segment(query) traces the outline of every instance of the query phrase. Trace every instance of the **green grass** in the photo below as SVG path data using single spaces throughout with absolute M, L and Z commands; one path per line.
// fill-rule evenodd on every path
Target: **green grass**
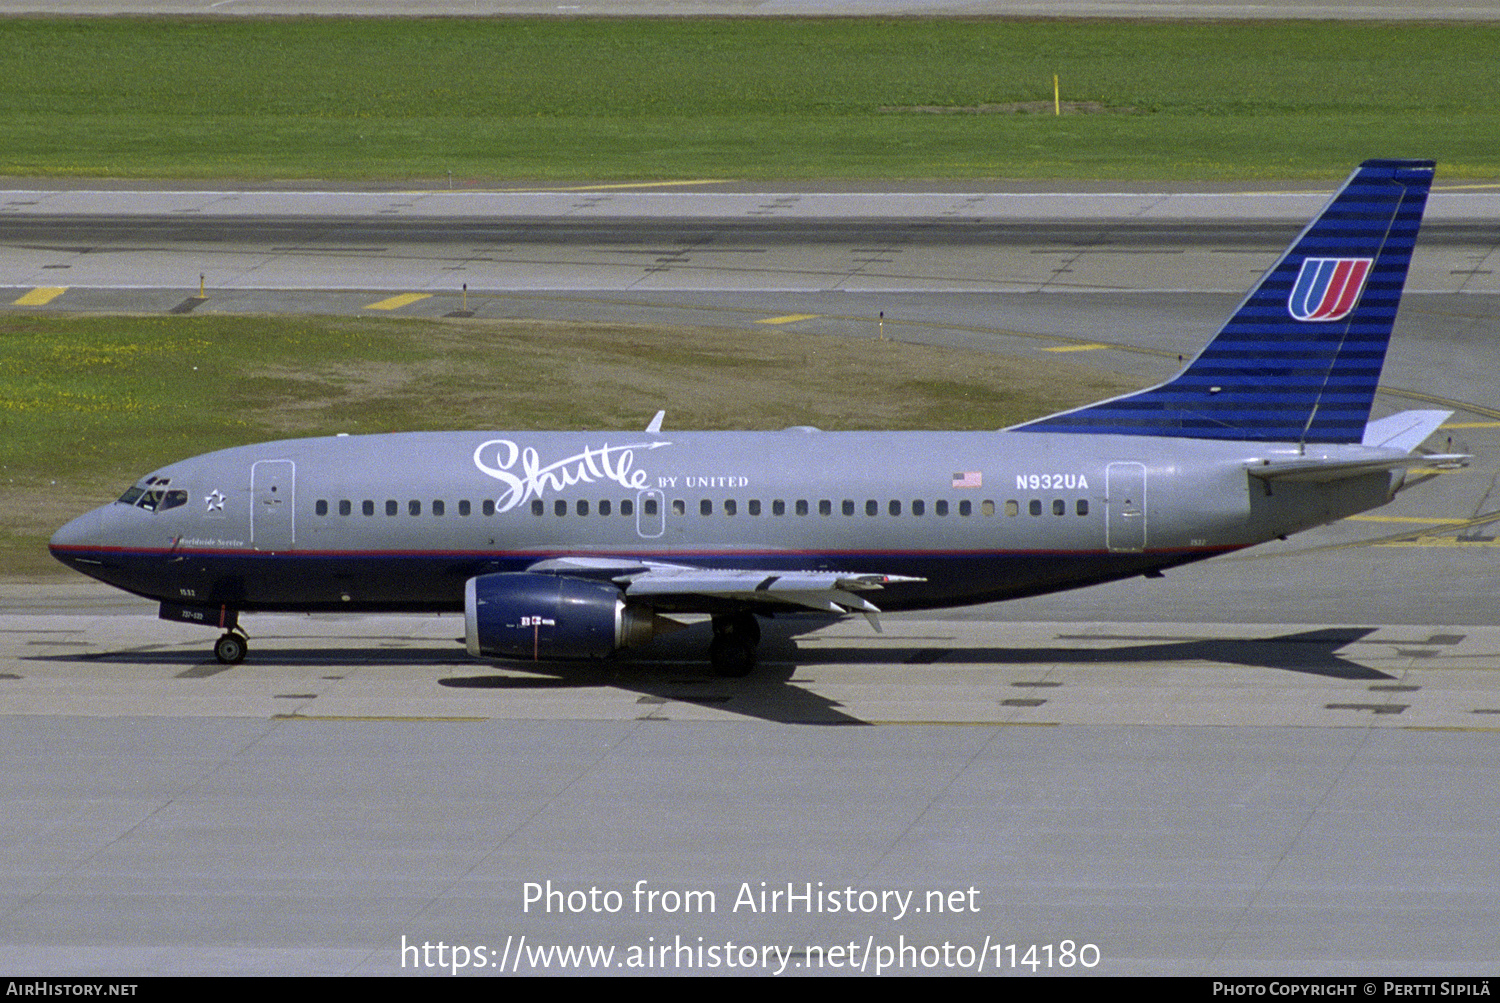
M 375 179 L 556 180 L 731 178 L 954 178 L 987 177 L 1224 178 L 1339 176 L 1369 156 L 1434 157 L 1447 177 L 1500 177 L 1500 25 L 1338 22 L 1142 23 L 1096 21 L 708 19 L 704 20 L 35 19 L 0 20 L 0 172 L 14 175 Z M 1053 73 L 1061 77 L 1064 100 L 1100 102 L 1103 114 L 926 114 L 898 109 L 1051 101 Z

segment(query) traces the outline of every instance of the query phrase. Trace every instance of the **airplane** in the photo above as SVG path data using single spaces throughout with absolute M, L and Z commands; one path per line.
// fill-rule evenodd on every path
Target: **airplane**
M 159 603 L 160 618 L 222 629 L 213 653 L 224 664 L 241 662 L 249 648 L 239 615 L 257 612 L 463 612 L 467 651 L 475 657 L 530 661 L 604 658 L 683 626 L 682 613 L 710 616 L 708 660 L 720 676 L 744 676 L 755 669 L 761 618 L 793 613 L 864 614 L 878 631 L 880 612 L 972 605 L 1143 576 L 1279 538 L 1383 505 L 1417 472 L 1462 466 L 1467 456 L 1417 451 L 1451 411 L 1409 411 L 1370 422 L 1372 404 L 1434 172 L 1431 160 L 1369 160 L 1360 166 L 1252 289 L 1217 335 L 1178 374 L 1161 385 L 992 432 L 665 431 L 660 412 L 643 431 L 451 432 L 322 437 L 246 445 L 170 464 L 143 477 L 118 499 L 67 524 L 50 541 L 51 554 L 84 574 Z

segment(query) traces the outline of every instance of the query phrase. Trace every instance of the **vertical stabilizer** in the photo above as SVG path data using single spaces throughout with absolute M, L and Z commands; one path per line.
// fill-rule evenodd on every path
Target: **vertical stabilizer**
M 1433 176 L 1434 162 L 1413 160 L 1372 160 L 1363 163 L 1248 295 L 1218 334 L 1177 377 L 1159 386 L 1016 426 L 1015 431 L 1319 443 L 1361 443 L 1380 375 Z

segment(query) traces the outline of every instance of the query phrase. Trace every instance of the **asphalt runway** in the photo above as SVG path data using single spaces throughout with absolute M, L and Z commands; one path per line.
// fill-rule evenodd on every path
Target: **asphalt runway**
M 15 971 L 40 974 L 357 973 L 543 972 L 825 974 L 1033 970 L 1073 974 L 1490 975 L 1500 880 L 1496 576 L 1495 244 L 1495 198 L 1478 189 L 1439 194 L 1392 347 L 1378 409 L 1453 405 L 1447 436 L 1476 455 L 1471 469 L 1417 486 L 1377 513 L 1164 577 L 975 609 L 885 617 L 883 635 L 859 621 L 774 621 L 757 676 L 734 683 L 705 676 L 700 626 L 614 662 L 538 674 L 466 658 L 457 617 L 248 617 L 252 660 L 229 669 L 211 660 L 211 634 L 157 620 L 151 606 L 81 581 L 0 584 L 0 708 L 5 759 L 0 938 Z M 839 192 L 527 193 L 454 195 L 315 193 L 300 213 L 279 193 L 196 193 L 140 209 L 124 195 L 0 193 L 0 289 L 11 310 L 269 311 L 545 317 L 706 324 L 753 333 L 765 324 L 852 338 L 890 337 L 1023 354 L 1067 349 L 1151 383 L 1200 346 L 1320 199 L 1315 193 Z M 545 199 L 575 201 L 546 226 Z

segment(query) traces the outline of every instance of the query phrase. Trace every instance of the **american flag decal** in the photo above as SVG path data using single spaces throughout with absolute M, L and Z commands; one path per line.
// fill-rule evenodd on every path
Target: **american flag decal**
M 1334 321 L 1346 317 L 1354 308 L 1358 301 L 1373 262 L 1372 258 L 1306 258 L 1303 263 L 1288 301 L 1288 309 L 1291 316 L 1298 321 Z
M 978 488 L 982 487 L 982 472 L 954 472 L 952 480 L 952 488 Z

